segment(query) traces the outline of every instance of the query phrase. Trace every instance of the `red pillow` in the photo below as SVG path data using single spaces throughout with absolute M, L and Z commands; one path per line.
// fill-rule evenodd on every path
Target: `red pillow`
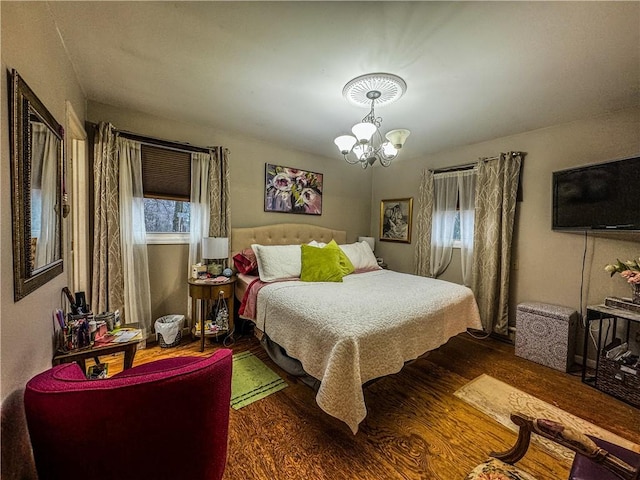
M 234 264 L 237 271 L 241 273 L 252 275 L 257 274 L 258 269 L 257 260 L 252 248 L 248 247 L 243 250 L 239 253 L 234 256 L 233 257 Z

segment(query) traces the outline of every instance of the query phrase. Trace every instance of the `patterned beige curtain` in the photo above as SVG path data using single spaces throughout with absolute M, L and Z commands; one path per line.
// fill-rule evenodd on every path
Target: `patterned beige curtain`
M 417 240 L 414 254 L 416 275 L 425 276 L 430 276 L 431 238 L 431 232 L 433 209 L 434 183 L 433 173 L 427 169 L 422 172 L 421 184 L 420 184 L 416 224 Z
M 229 189 L 229 151 L 223 147 L 213 147 L 210 151 L 212 161 L 210 167 L 210 213 L 209 236 L 224 237 L 228 237 L 230 242 L 231 226 L 230 192 Z
M 508 334 L 508 302 L 513 230 L 522 153 L 502 153 L 498 159 L 482 160 L 478 163 L 475 208 L 474 248 L 471 286 L 477 301 L 484 329 L 487 333 Z
M 118 189 L 119 179 L 119 167 L 117 159 L 116 135 L 112 124 L 102 123 L 98 127 L 94 148 L 94 238 L 93 261 L 92 290 L 92 310 L 97 313 L 108 311 L 122 310 L 124 303 L 124 285 L 120 241 L 120 222 Z

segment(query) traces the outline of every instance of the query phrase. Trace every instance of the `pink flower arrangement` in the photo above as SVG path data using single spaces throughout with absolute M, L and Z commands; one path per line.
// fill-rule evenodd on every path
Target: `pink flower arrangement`
M 609 264 L 605 266 L 605 271 L 609 272 L 612 277 L 615 273 L 619 273 L 629 284 L 636 285 L 640 285 L 640 258 L 633 260 L 629 260 L 623 263 L 619 260 L 614 264 Z
M 640 284 L 640 272 L 636 271 L 636 272 L 629 270 L 627 270 L 620 273 L 622 277 L 626 278 L 628 283 L 633 284 Z

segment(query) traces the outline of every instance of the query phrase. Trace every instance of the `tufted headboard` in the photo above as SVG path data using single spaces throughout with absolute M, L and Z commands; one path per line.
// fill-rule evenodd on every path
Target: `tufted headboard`
M 252 244 L 271 245 L 284 245 L 308 243 L 313 240 L 326 243 L 334 239 L 337 243 L 342 244 L 346 243 L 346 231 L 331 229 L 314 225 L 290 223 L 291 224 L 278 224 L 255 227 L 232 228 L 231 243 L 231 255 L 234 255 Z

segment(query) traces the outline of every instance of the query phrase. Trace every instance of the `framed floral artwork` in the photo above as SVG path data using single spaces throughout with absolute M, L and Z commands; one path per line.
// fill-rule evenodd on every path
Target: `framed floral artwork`
M 380 232 L 379 239 L 382 241 L 388 241 L 406 243 L 411 243 L 412 217 L 412 210 L 413 198 L 404 198 L 402 199 L 395 199 L 381 200 L 380 211 Z
M 280 166 L 266 163 L 265 168 L 265 187 L 264 212 L 274 212 L 317 215 L 322 215 L 323 174 L 290 167 Z

